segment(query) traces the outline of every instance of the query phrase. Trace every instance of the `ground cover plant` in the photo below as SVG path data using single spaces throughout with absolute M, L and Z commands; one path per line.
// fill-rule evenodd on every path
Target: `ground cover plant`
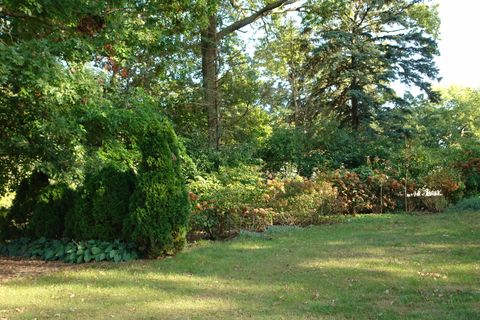
M 117 240 L 112 242 L 91 240 L 87 241 L 50 240 L 45 238 L 41 238 L 34 240 L 26 238 L 21 238 L 0 245 L 0 256 L 40 259 L 47 261 L 52 261 L 59 260 L 68 263 L 77 263 L 107 261 L 112 261 L 117 262 L 134 260 L 140 255 L 135 249 L 135 243 L 123 243 Z
M 117 318 L 143 319 L 154 318 L 183 319 L 373 319 L 477 319 L 480 315 L 480 240 L 479 212 L 452 212 L 438 215 L 361 215 L 343 224 L 305 228 L 291 227 L 278 227 L 264 233 L 245 233 L 235 240 L 226 242 L 201 242 L 193 245 L 173 258 L 150 261 L 138 261 L 120 264 L 94 265 L 73 271 L 65 271 L 27 279 L 10 280 L 0 284 L 0 316 L 9 319 L 56 318 L 75 319 L 88 317 L 94 319 Z

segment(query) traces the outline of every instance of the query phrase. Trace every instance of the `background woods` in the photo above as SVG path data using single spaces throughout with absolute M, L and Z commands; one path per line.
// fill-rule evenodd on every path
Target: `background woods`
M 304 225 L 334 222 L 346 214 L 410 211 L 441 211 L 452 205 L 473 207 L 480 191 L 480 90 L 472 88 L 436 88 L 432 85 L 440 78 L 436 63 L 440 22 L 437 7 L 428 1 L 326 0 L 291 1 L 236 0 L 170 1 L 5 1 L 0 6 L 0 188 L 3 194 L 0 220 L 1 238 L 8 240 L 26 237 L 43 241 L 12 243 L 10 251 L 80 262 L 95 259 L 123 260 L 138 254 L 151 257 L 174 253 L 182 248 L 188 235 L 215 238 L 228 237 L 242 229 L 261 231 L 273 224 Z M 83 241 L 83 246 L 67 254 L 71 240 Z

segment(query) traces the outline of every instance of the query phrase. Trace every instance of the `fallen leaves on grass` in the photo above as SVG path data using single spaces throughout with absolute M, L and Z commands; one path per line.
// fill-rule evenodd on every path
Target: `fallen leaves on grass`
M 78 266 L 67 264 L 59 261 L 55 261 L 47 262 L 40 260 L 36 260 L 17 258 L 4 257 L 0 257 L 0 283 L 7 280 L 15 278 L 35 276 L 42 274 L 64 270 L 78 268 Z
M 431 272 L 417 272 L 421 277 L 426 278 L 432 278 L 436 280 L 439 279 L 447 279 L 447 276 L 439 273 Z

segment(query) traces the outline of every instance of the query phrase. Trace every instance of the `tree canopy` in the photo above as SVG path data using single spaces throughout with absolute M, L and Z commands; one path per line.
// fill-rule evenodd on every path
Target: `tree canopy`
M 0 7 L 0 190 L 16 193 L 15 208 L 25 208 L 23 218 L 10 225 L 22 229 L 31 221 L 79 220 L 49 235 L 70 234 L 82 238 L 92 234 L 85 226 L 112 220 L 104 236 L 136 234 L 138 244 L 154 255 L 177 251 L 184 242 L 191 209 L 205 214 L 192 217 L 192 227 L 213 237 L 227 230 L 227 226 L 264 228 L 269 217 L 279 223 L 318 223 L 319 212 L 350 213 L 409 209 L 408 196 L 425 189 L 441 190 L 444 202 L 410 204 L 434 210 L 480 191 L 480 122 L 478 88 L 435 88 L 434 83 L 441 77 L 436 63 L 440 23 L 437 5 L 421 0 L 249 0 L 99 1 L 5 0 Z M 59 211 L 74 203 L 67 214 L 43 220 L 50 204 Z M 121 221 L 104 212 L 111 202 L 121 203 L 116 215 Z M 47 225 L 38 223 L 35 233 L 43 232 Z M 187 188 L 199 193 L 187 200 Z M 109 181 L 117 181 L 120 187 L 108 189 Z

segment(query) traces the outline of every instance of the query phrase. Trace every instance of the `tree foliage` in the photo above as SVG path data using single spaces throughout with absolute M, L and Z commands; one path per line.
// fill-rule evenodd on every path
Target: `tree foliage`
M 184 247 L 190 209 L 184 178 L 181 169 L 181 155 L 176 136 L 167 121 L 156 119 L 143 128 L 140 136 L 139 145 L 142 155 L 138 176 L 130 205 L 130 214 L 123 230 L 125 234 L 151 256 L 176 253 Z
M 437 39 L 439 24 L 438 13 L 435 6 L 428 6 L 419 0 L 383 1 L 357 0 L 359 1 L 311 1 L 309 10 L 304 19 L 304 30 L 312 44 L 312 49 L 309 53 L 305 71 L 312 82 L 312 86 L 307 105 L 316 109 L 317 114 L 323 110 L 334 113 L 341 119 L 350 123 L 357 130 L 362 120 L 368 121 L 375 117 L 375 111 L 385 104 L 402 102 L 391 85 L 397 81 L 409 86 L 415 86 L 426 92 L 431 99 L 436 98 L 429 80 L 437 80 L 438 71 L 433 59 L 438 54 Z
M 221 233 L 230 234 L 227 226 L 263 229 L 273 221 L 280 223 L 321 223 L 325 211 L 350 213 L 405 209 L 438 210 L 446 204 L 480 192 L 479 90 L 454 87 L 437 91 L 431 85 L 439 76 L 434 59 L 438 54 L 439 22 L 437 6 L 423 0 L 307 0 L 258 0 L 90 1 L 4 0 L 0 8 L 0 193 L 15 192 L 12 206 L 1 211 L 2 238 L 15 238 L 23 235 L 113 241 L 118 237 L 135 244 L 148 257 L 175 253 L 184 246 L 191 206 L 186 181 L 199 195 L 189 194 L 196 206 L 194 211 L 208 214 L 194 217 L 192 228 L 201 233 L 201 224 L 217 225 Z M 414 201 L 406 198 L 425 189 L 441 190 L 444 195 L 433 201 Z M 83 248 L 77 259 L 92 260 Z M 407 91 L 402 95 L 394 89 L 400 85 Z M 280 211 L 289 219 L 274 218 Z

